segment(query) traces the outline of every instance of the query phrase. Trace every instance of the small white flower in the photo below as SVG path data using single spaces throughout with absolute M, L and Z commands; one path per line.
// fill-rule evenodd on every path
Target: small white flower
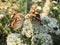
M 58 10 L 58 7 L 53 7 L 54 10 Z
M 0 14 L 0 19 L 2 19 L 5 15 L 4 14 Z

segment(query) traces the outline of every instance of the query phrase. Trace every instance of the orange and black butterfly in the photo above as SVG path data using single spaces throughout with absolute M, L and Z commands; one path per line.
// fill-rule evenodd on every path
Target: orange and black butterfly
M 16 13 L 18 14 L 14 14 L 13 19 L 13 20 L 10 24 L 11 27 L 15 29 L 17 29 L 21 28 L 24 20 L 24 16 L 20 15 L 22 14 Z
M 36 17 L 34 18 L 39 17 L 40 17 L 38 10 L 38 7 L 37 9 L 38 5 L 37 4 L 33 4 L 30 9 L 29 13 L 25 16 L 25 18 Z

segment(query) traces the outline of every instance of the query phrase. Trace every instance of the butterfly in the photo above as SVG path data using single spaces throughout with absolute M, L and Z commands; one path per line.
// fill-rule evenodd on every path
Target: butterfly
M 34 18 L 39 17 L 40 17 L 38 10 L 38 5 L 37 4 L 33 4 L 30 9 L 29 13 L 25 16 L 25 18 L 36 17 Z
M 21 15 L 23 14 L 17 13 L 18 14 L 14 14 L 13 18 L 12 16 L 13 20 L 10 24 L 11 27 L 15 29 L 17 29 L 21 28 L 24 20 L 24 16 Z

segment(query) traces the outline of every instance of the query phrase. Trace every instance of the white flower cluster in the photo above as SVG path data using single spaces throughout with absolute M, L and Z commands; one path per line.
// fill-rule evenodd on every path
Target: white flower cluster
M 42 33 L 38 34 L 37 34 L 33 36 L 31 40 L 32 44 L 30 45 L 53 45 L 53 42 L 50 35 L 45 33 L 44 34 Z
M 55 33 L 56 35 L 60 34 L 59 26 L 58 22 L 55 18 L 51 18 L 47 16 L 46 16 L 42 19 L 42 23 L 43 23 L 46 30 L 51 33 Z
M 33 34 L 33 29 L 32 24 L 30 20 L 31 19 L 26 19 L 23 25 L 22 31 L 22 35 L 26 35 L 27 37 L 31 37 Z
M 27 44 L 23 44 L 23 40 L 20 38 L 22 38 L 20 34 L 16 33 L 12 33 L 8 35 L 7 40 L 7 45 L 25 45 Z

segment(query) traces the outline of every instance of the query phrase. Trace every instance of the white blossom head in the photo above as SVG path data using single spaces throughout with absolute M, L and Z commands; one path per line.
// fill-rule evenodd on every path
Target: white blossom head
M 50 35 L 45 33 L 39 33 L 41 34 L 37 34 L 32 37 L 31 42 L 32 44 L 30 45 L 53 45 L 53 42 Z
M 5 13 L 1 13 L 0 15 L 0 19 L 1 19 L 7 15 Z
M 23 40 L 20 38 L 22 38 L 20 34 L 16 33 L 12 33 L 8 35 L 7 38 L 7 45 L 24 45 L 26 44 L 23 44 Z
M 55 18 L 51 18 L 47 16 L 43 18 L 42 21 L 42 22 L 45 27 L 45 28 L 48 32 L 49 33 L 55 33 L 56 35 L 60 34 L 59 26 L 58 22 Z

